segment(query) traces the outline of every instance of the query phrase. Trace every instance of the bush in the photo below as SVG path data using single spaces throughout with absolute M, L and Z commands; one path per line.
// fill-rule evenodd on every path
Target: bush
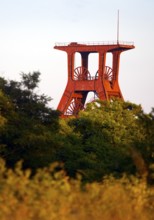
M 118 180 L 112 177 L 105 177 L 101 183 L 92 182 L 83 186 L 79 178 L 76 180 L 69 178 L 62 169 L 57 172 L 54 172 L 60 164 L 52 164 L 50 167 L 38 170 L 34 177 L 31 176 L 31 171 L 29 170 L 22 171 L 21 166 L 21 162 L 17 164 L 14 170 L 6 168 L 4 161 L 0 159 L 0 219 L 3 220 L 56 220 L 78 220 L 76 219 L 85 220 L 99 220 L 103 219 L 108 220 L 130 220 L 134 219 L 145 220 L 149 220 L 154 218 L 154 188 L 148 188 L 147 184 L 142 180 L 134 177 L 128 178 L 125 176 Z

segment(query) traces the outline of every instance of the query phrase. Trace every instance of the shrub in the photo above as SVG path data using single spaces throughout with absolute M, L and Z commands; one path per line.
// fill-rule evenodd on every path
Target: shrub
M 120 179 L 116 179 L 112 177 L 105 177 L 101 183 L 94 182 L 83 186 L 79 178 L 76 180 L 69 178 L 62 169 L 57 172 L 54 171 L 57 169 L 57 164 L 52 164 L 50 167 L 38 170 L 34 177 L 29 170 L 22 171 L 21 166 L 21 162 L 17 164 L 14 170 L 6 168 L 4 161 L 0 160 L 0 219 L 3 220 L 56 220 L 90 220 L 88 219 L 97 220 L 124 220 L 122 219 L 129 220 L 135 219 L 144 220 L 149 220 L 154 218 L 154 189 L 148 187 L 146 183 L 142 180 L 134 177 L 129 177 L 124 176 Z

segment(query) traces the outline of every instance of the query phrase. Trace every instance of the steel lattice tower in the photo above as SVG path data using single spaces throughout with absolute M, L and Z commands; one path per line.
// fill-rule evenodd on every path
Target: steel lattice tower
M 119 85 L 118 78 L 119 72 L 120 58 L 120 54 L 125 51 L 135 48 L 132 42 L 128 43 L 128 42 L 116 42 L 107 43 L 103 42 L 97 43 L 78 43 L 74 42 L 66 44 L 61 43 L 57 43 L 54 48 L 60 50 L 67 52 L 68 77 L 68 81 L 64 92 L 57 108 L 62 114 L 62 117 L 67 117 L 73 115 L 78 115 L 78 112 L 84 108 L 87 96 L 89 92 L 94 92 L 100 100 L 108 100 L 112 97 L 116 97 L 123 98 Z M 98 68 L 96 71 L 95 76 L 91 76 L 91 74 L 88 69 L 88 58 L 90 53 L 98 53 Z M 81 56 L 81 65 L 75 68 L 75 53 L 78 52 Z M 106 66 L 106 57 L 108 53 L 112 54 L 112 66 Z

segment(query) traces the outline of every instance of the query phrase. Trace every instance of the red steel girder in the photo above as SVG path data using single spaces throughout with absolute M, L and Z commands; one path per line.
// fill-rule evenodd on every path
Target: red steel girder
M 77 116 L 79 111 L 83 109 L 85 104 L 88 93 L 92 91 L 97 94 L 98 98 L 102 100 L 107 100 L 114 96 L 123 99 L 123 97 L 120 89 L 118 80 L 120 60 L 120 54 L 125 51 L 135 48 L 133 44 L 128 42 L 120 43 L 104 43 L 100 44 L 94 43 L 90 44 L 73 42 L 66 44 L 56 44 L 55 48 L 66 52 L 68 59 L 68 81 L 65 90 L 57 108 L 62 114 L 62 117 L 67 117 L 72 115 Z M 96 72 L 96 76 L 92 77 L 88 69 L 88 57 L 90 53 L 98 53 L 98 69 Z M 75 52 L 79 52 L 81 56 L 81 66 L 75 68 L 74 61 Z M 112 67 L 106 66 L 106 53 L 111 53 L 113 58 L 112 59 Z

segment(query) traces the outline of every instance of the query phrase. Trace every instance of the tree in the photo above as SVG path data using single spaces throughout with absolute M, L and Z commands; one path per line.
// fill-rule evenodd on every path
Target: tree
M 60 159 L 64 161 L 66 170 L 70 173 L 71 167 L 75 168 L 74 173 L 82 173 L 84 179 L 90 181 L 97 180 L 101 180 L 102 176 L 109 174 L 112 174 L 118 177 L 124 173 L 131 174 L 135 174 L 137 171 L 141 175 L 146 172 L 146 165 L 144 161 L 144 154 L 147 154 L 145 147 L 142 153 L 142 143 L 146 143 L 146 130 L 142 120 L 141 120 L 145 115 L 140 105 L 136 105 L 132 103 L 115 99 L 112 101 L 98 101 L 88 104 L 85 110 L 81 112 L 78 118 L 69 118 L 66 125 L 69 126 L 70 133 L 66 132 L 66 140 L 71 139 L 72 136 L 76 138 L 75 146 L 77 145 L 80 150 L 75 158 L 70 158 L 69 155 L 75 155 L 74 150 L 75 152 L 76 147 L 72 146 L 65 145 L 66 141 L 57 153 L 59 156 L 63 152 L 67 152 L 66 157 L 60 157 Z M 70 140 L 67 142 L 71 143 Z
M 40 72 L 36 72 L 26 74 L 22 73 L 20 82 L 12 80 L 8 81 L 0 77 L 0 156 L 5 158 L 8 166 L 13 166 L 18 160 L 23 160 L 24 169 L 28 167 L 34 171 L 38 168 L 46 166 L 55 161 L 62 162 L 66 171 L 69 176 L 74 177 L 78 174 L 82 175 L 83 181 L 101 181 L 103 176 L 112 175 L 119 177 L 124 173 L 145 175 L 150 166 L 154 166 L 154 109 L 148 114 L 144 113 L 141 106 L 129 102 L 125 102 L 119 99 L 115 99 L 108 101 L 97 101 L 87 104 L 86 109 L 80 112 L 79 116 L 66 119 L 59 119 L 59 112 L 48 107 L 48 104 L 51 99 L 43 94 L 39 95 L 36 91 L 37 86 L 38 87 Z
M 6 119 L 3 114 L 8 108 L 8 100 L 4 95 L 1 90 L 0 93 L 0 129 L 2 129 L 6 122 Z
M 59 129 L 59 125 L 58 121 L 59 113 L 55 110 L 53 110 L 47 106 L 48 103 L 51 99 L 44 95 L 39 95 L 34 91 L 38 86 L 39 79 L 40 73 L 35 71 L 34 73 L 24 74 L 24 72 L 21 76 L 21 82 L 13 81 L 7 81 L 0 77 L 0 88 L 7 98 L 8 96 L 9 102 L 2 103 L 1 108 L 2 116 L 5 116 L 7 121 L 2 132 L 1 131 L 0 136 L 1 144 L 5 145 L 6 151 L 4 156 L 8 165 L 12 166 L 19 160 L 24 160 L 24 166 L 34 168 L 45 166 L 52 162 L 52 152 L 55 147 L 55 135 Z M 10 103 L 11 107 L 6 103 Z
M 140 120 L 145 131 L 145 139 L 142 143 L 138 144 L 137 143 L 137 148 L 140 150 L 147 165 L 148 169 L 148 179 L 149 183 L 154 183 L 154 108 L 152 108 L 152 111 L 148 114 L 146 114 L 140 115 Z
M 4 127 L 7 122 L 7 120 L 5 116 L 7 114 L 8 110 L 12 109 L 11 108 L 11 106 L 8 98 L 4 95 L 2 91 L 0 89 L 0 133 L 2 133 L 4 129 Z M 0 154 L 3 155 L 5 151 L 5 146 L 1 141 L 0 139 Z

